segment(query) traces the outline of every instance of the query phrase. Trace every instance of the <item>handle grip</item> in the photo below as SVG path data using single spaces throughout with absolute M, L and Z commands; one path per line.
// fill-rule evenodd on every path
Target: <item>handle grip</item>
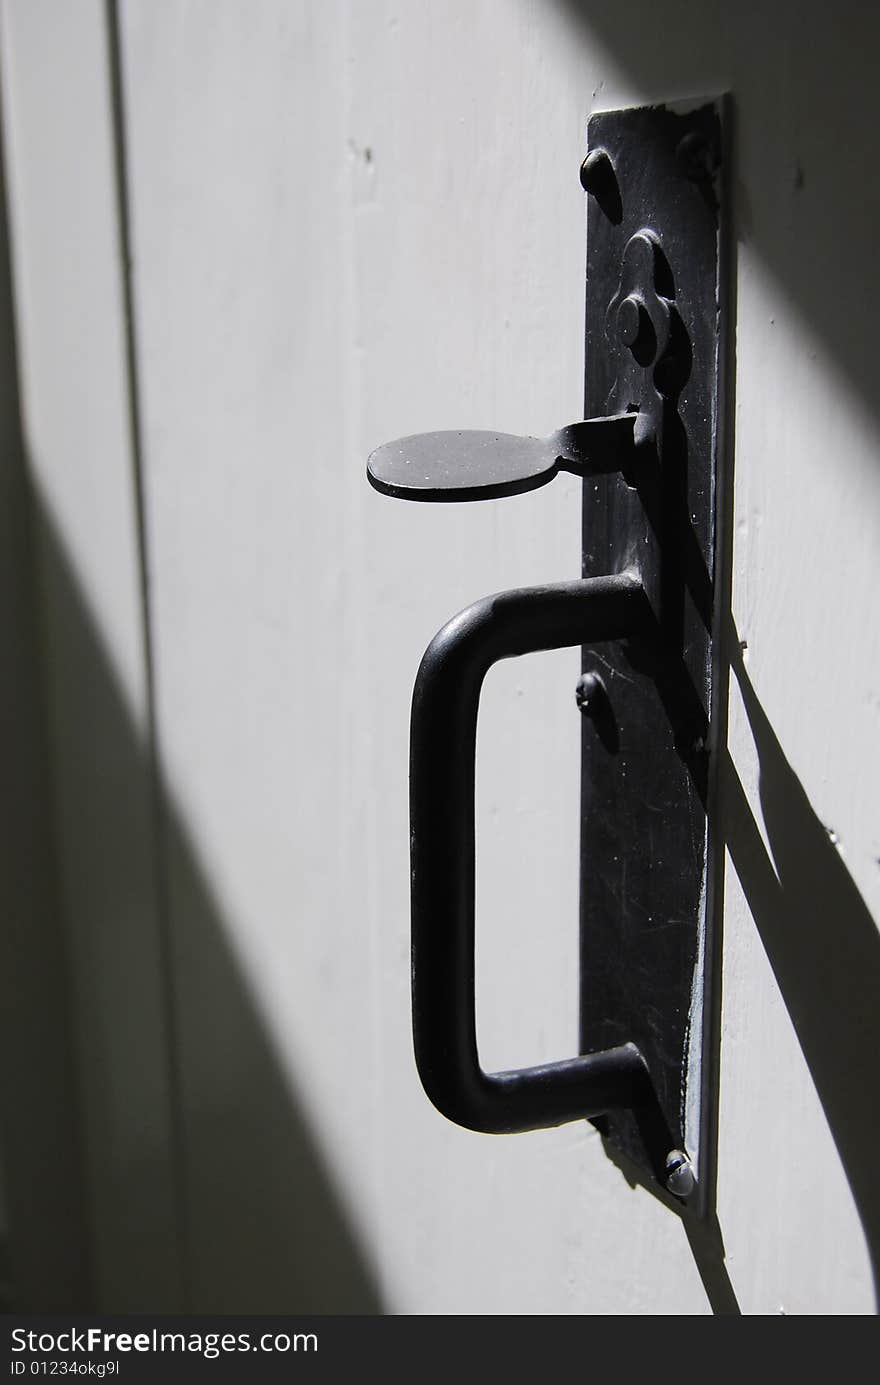
M 570 1059 L 511 1071 L 487 1073 L 480 1068 L 476 1041 L 474 937 L 475 830 L 474 825 L 476 728 L 480 693 L 485 674 L 497 660 L 536 651 L 628 637 L 648 629 L 652 621 L 649 603 L 637 576 L 621 575 L 504 592 L 479 601 L 462 611 L 437 634 L 425 652 L 414 687 L 411 722 L 410 779 L 412 901 L 412 989 L 415 1056 L 423 1086 L 436 1108 L 457 1124 L 485 1133 L 509 1133 L 552 1126 L 619 1108 L 637 1107 L 647 1099 L 651 1084 L 643 1058 L 633 1043 Z

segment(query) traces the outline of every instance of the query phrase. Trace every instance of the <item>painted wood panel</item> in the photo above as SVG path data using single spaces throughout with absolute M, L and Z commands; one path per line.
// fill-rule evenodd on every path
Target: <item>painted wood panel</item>
M 880 526 L 873 322 L 880 305 L 870 257 L 879 199 L 872 167 L 868 17 L 859 5 L 708 5 L 497 0 L 439 7 L 420 2 L 123 0 L 120 17 L 157 723 L 164 786 L 174 1038 L 182 1114 L 189 1304 L 200 1308 L 458 1313 L 706 1313 L 871 1313 L 879 1210 L 870 1175 L 877 1121 L 863 1095 L 876 1034 L 880 832 L 876 811 L 880 650 L 868 599 Z M 579 561 L 579 496 L 573 479 L 507 502 L 437 513 L 384 500 L 367 490 L 362 467 L 371 446 L 407 431 L 462 426 L 544 434 L 578 414 L 582 390 L 583 203 L 577 175 L 590 110 L 730 89 L 736 99 L 735 451 L 730 725 L 719 828 L 727 842 L 718 1209 L 726 1260 L 645 1193 L 630 1189 L 586 1128 L 502 1138 L 460 1132 L 432 1112 L 417 1082 L 409 1041 L 406 764 L 408 698 L 419 655 L 435 629 L 461 605 L 494 589 L 575 575 Z M 577 654 L 567 652 L 501 667 L 489 677 L 479 731 L 478 1025 L 486 1063 L 514 1064 L 567 1053 L 576 1031 L 578 724 L 573 695 Z M 41 295 L 33 288 L 53 206 L 96 206 L 95 189 L 28 192 L 39 68 L 22 5 L 8 0 L 18 217 L 33 217 L 21 244 L 22 310 L 34 340 L 77 322 L 62 284 Z M 71 531 L 82 590 L 123 688 L 134 617 L 103 557 L 111 507 L 101 502 Z M 51 425 L 59 407 L 41 382 L 59 378 L 61 365 L 32 351 L 25 368 L 52 475 L 78 474 Z M 116 488 L 129 473 L 121 446 L 100 435 L 92 448 Z M 118 321 L 119 302 L 98 304 L 88 322 Z M 85 395 L 69 417 L 92 420 L 96 405 Z M 131 540 L 130 509 L 111 528 Z

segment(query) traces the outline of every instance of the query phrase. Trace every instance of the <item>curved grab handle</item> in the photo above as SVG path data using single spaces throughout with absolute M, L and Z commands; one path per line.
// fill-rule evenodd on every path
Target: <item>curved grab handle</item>
M 413 692 L 410 761 L 412 897 L 412 982 L 415 1055 L 422 1084 L 435 1106 L 454 1122 L 479 1132 L 498 1133 L 536 1129 L 643 1104 L 651 1088 L 647 1070 L 638 1048 L 632 1043 L 588 1055 L 514 1071 L 484 1073 L 477 1054 L 474 987 L 475 773 L 476 728 L 480 691 L 487 670 L 498 660 L 535 651 L 628 637 L 650 627 L 650 607 L 638 577 L 623 575 L 504 592 L 475 603 L 453 618 L 434 638 L 423 657 Z

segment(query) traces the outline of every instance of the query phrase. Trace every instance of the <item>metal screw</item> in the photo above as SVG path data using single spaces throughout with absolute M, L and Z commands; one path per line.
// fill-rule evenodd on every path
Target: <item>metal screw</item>
M 622 341 L 633 353 L 642 365 L 649 363 L 656 353 L 656 338 L 651 320 L 644 302 L 638 294 L 631 294 L 622 300 L 618 308 L 617 319 L 618 330 Z
M 696 1186 L 696 1181 L 692 1164 L 687 1154 L 678 1148 L 668 1153 L 665 1164 L 665 1185 L 668 1191 L 680 1199 L 685 1200 L 692 1194 Z
M 585 191 L 594 196 L 599 197 L 616 183 L 613 165 L 609 155 L 604 149 L 596 149 L 587 154 L 580 168 L 580 178 L 581 184 Z
M 645 312 L 644 306 L 636 295 L 628 295 L 619 305 L 617 318 L 620 335 L 624 343 L 631 348 L 635 345 L 638 339 L 642 325 L 642 319 Z
M 577 706 L 584 715 L 592 715 L 595 711 L 598 699 L 605 694 L 605 686 L 600 676 L 594 672 L 589 672 L 581 675 L 576 685 L 575 694 Z
M 620 338 L 632 353 L 636 361 L 643 367 L 648 365 L 655 359 L 657 352 L 657 339 L 653 324 L 643 299 L 638 293 L 631 293 L 619 303 L 617 311 L 617 327 Z

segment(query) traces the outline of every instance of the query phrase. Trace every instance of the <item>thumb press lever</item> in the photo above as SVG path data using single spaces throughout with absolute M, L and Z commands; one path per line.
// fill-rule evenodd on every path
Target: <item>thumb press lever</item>
M 563 470 L 582 477 L 626 470 L 635 459 L 637 414 L 632 412 L 585 420 L 562 428 L 546 439 L 485 431 L 444 431 L 407 436 L 384 444 L 370 454 L 367 465 L 367 477 L 374 488 L 384 494 L 401 499 L 442 502 L 494 499 L 524 493 L 545 485 Z

